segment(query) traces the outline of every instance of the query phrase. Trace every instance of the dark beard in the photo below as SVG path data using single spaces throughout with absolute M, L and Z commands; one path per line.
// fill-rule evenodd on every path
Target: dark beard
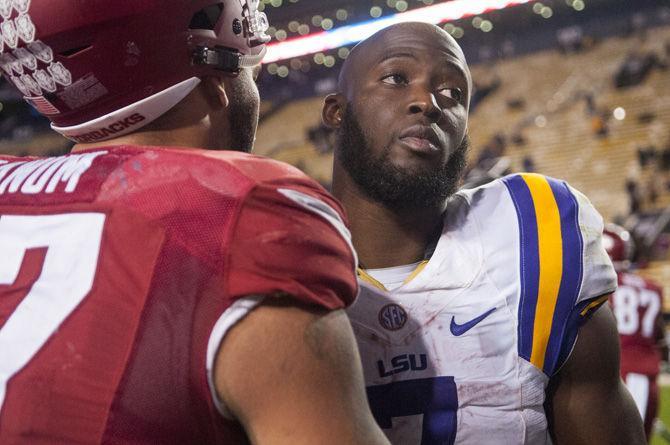
M 397 167 L 389 161 L 390 150 L 387 146 L 378 158 L 374 157 L 361 127 L 350 107 L 343 117 L 342 125 L 337 132 L 336 156 L 357 185 L 368 197 L 392 210 L 408 210 L 442 205 L 458 189 L 462 175 L 466 166 L 466 158 L 469 147 L 469 139 L 466 135 L 460 145 L 450 157 L 444 168 L 427 169 L 420 171 L 404 170 Z

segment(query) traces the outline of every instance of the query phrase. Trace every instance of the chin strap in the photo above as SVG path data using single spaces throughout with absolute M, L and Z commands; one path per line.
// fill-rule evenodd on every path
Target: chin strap
M 247 67 L 251 68 L 261 64 L 261 63 L 267 52 L 267 47 L 264 46 L 261 52 L 257 55 L 245 55 L 240 58 L 240 67 Z

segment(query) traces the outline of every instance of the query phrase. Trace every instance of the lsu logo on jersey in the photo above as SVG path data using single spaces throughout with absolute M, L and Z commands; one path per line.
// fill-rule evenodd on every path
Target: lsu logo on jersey
M 419 354 L 418 356 L 415 354 L 403 354 L 393 357 L 390 361 L 390 365 L 384 363 L 381 359 L 377 363 L 380 377 L 388 377 L 392 375 L 410 371 L 421 371 L 427 369 L 427 358 L 426 354 Z

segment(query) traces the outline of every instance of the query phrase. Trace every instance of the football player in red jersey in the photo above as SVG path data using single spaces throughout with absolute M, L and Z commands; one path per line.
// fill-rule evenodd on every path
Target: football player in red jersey
M 267 20 L 257 9 L 258 0 L 0 0 L 0 69 L 32 104 L 51 119 L 55 130 L 77 142 L 71 155 L 54 158 L 0 158 L 0 442 L 4 445 L 72 443 L 139 444 L 387 444 L 365 401 L 361 368 L 350 326 L 341 309 L 356 297 L 355 258 L 340 206 L 317 184 L 289 166 L 242 153 L 251 149 L 258 117 L 259 96 L 252 77 L 265 52 Z
M 661 361 L 668 361 L 668 350 L 665 338 L 665 329 L 662 310 L 663 306 L 662 288 L 657 284 L 630 271 L 631 259 L 633 254 L 634 244 L 630 234 L 623 228 L 614 224 L 608 224 L 604 231 L 603 242 L 617 272 L 618 288 L 609 300 L 616 317 L 621 345 L 621 375 L 633 397 L 644 421 L 647 438 L 651 440 L 652 428 L 658 412 L 658 402 L 659 392 L 657 382 Z

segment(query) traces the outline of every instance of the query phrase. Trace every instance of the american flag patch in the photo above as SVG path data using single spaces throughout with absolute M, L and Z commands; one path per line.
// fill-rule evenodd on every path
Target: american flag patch
M 42 114 L 47 115 L 53 115 L 60 114 L 60 112 L 53 104 L 43 97 L 25 97 L 24 99 L 34 107 L 38 111 Z

